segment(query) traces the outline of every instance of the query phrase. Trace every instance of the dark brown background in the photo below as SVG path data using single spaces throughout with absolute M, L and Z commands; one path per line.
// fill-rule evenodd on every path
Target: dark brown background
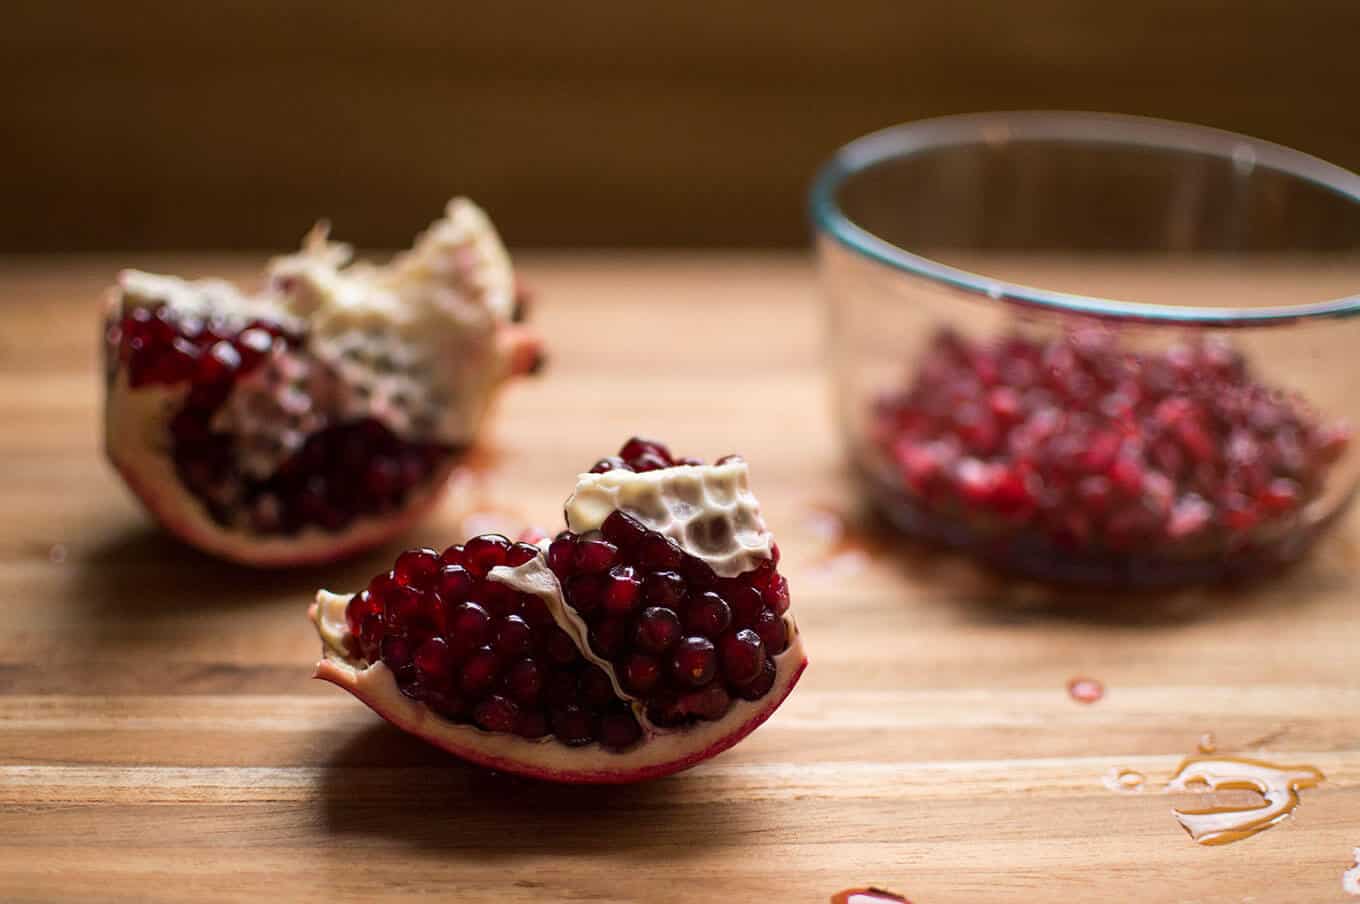
M 771 245 L 803 242 L 802 191 L 816 164 L 845 139 L 894 122 L 951 112 L 1026 107 L 1104 109 L 1197 121 L 1253 133 L 1360 168 L 1360 119 L 1353 106 L 1360 81 L 1360 4 L 1352 0 L 1149 0 L 1145 2 L 933 0 L 772 0 L 657 4 L 604 0 L 584 4 L 240 1 L 208 3 L 56 1 L 0 4 L 0 251 L 112 248 L 290 247 L 316 216 L 329 215 L 341 237 L 370 245 L 400 245 L 454 193 L 467 193 L 490 208 L 512 245 Z

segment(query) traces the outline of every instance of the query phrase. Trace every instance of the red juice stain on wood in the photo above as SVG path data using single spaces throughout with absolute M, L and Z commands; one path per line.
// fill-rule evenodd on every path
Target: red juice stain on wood
M 873 887 L 854 888 L 841 891 L 832 896 L 830 904 L 910 904 L 907 898 L 890 891 Z
M 1069 696 L 1078 703 L 1089 704 L 1099 701 L 1104 695 L 1104 685 L 1096 679 L 1084 677 L 1070 679 L 1067 685 Z

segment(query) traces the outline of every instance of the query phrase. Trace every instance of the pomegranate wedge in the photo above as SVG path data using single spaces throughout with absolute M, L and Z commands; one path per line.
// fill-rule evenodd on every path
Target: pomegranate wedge
M 580 478 L 566 505 L 567 530 L 538 546 L 485 534 L 444 550 L 412 549 L 355 595 L 320 591 L 310 613 L 324 643 L 316 675 L 346 689 L 394 724 L 472 762 L 496 769 L 559 782 L 625 783 L 677 772 L 728 749 L 766 720 L 791 691 L 807 663 L 790 609 L 788 583 L 778 572 L 778 550 L 748 487 L 747 464 L 731 456 L 716 464 L 676 463 L 660 443 L 632 439 L 621 453 Z
M 300 253 L 273 261 L 264 290 L 251 296 L 220 280 L 196 281 L 126 270 L 111 293 L 106 309 L 106 450 L 112 463 L 146 507 L 173 533 L 207 552 L 247 564 L 279 566 L 336 559 L 382 542 L 414 522 L 433 504 L 459 458 L 473 442 L 497 388 L 511 375 L 533 369 L 539 354 L 537 340 L 514 323 L 520 308 L 509 259 L 486 215 L 466 200 L 456 200 L 412 248 L 385 266 L 349 265 L 350 248 L 327 240 L 324 226 L 312 231 Z

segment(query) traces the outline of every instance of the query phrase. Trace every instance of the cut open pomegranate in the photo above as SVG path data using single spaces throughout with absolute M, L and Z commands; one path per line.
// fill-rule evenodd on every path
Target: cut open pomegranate
M 206 551 L 251 565 L 283 565 L 332 560 L 382 542 L 408 526 L 433 504 L 462 453 L 472 444 L 497 388 L 510 376 L 532 370 L 539 360 L 538 341 L 516 321 L 522 310 L 508 256 L 485 214 L 461 198 L 404 254 L 382 267 L 349 263 L 351 249 L 328 241 L 324 226 L 312 232 L 300 253 L 273 261 L 263 290 L 248 295 L 221 281 L 194 281 L 125 270 L 108 300 L 105 329 L 107 392 L 105 420 L 107 454 L 135 494 L 169 530 Z
M 581 475 L 566 508 L 567 530 L 537 545 L 485 534 L 444 550 L 409 549 L 357 594 L 320 592 L 310 614 L 325 644 L 316 675 L 347 689 L 391 722 L 465 759 L 505 771 L 562 782 L 622 783 L 671 774 L 726 750 L 763 722 L 789 694 L 806 664 L 776 546 L 761 518 L 744 461 L 732 455 L 715 465 L 678 464 L 660 442 L 632 440 L 612 467 Z
M 1301 399 L 1257 381 L 1243 356 L 1217 337 L 1153 352 L 1129 350 L 1114 330 L 1087 325 L 1041 341 L 1019 333 L 979 342 L 945 330 L 934 337 L 908 385 L 876 400 L 871 427 L 877 458 L 886 462 L 896 493 L 874 495 L 889 514 L 910 530 L 974 550 L 998 564 L 1042 577 L 1092 583 L 1157 584 L 1259 573 L 1297 558 L 1320 527 L 1306 509 L 1326 493 L 1328 475 L 1350 444 L 1351 427 L 1323 419 Z

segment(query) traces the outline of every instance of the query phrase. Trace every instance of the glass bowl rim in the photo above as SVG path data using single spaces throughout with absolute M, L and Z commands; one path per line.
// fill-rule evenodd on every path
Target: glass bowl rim
M 835 197 L 847 178 L 878 163 L 927 150 L 1013 139 L 1112 144 L 1200 154 L 1227 160 L 1240 167 L 1263 166 L 1314 184 L 1360 205 L 1360 175 L 1292 148 L 1225 130 L 1155 118 L 1098 112 L 1024 110 L 953 115 L 907 122 L 864 135 L 841 147 L 818 171 L 809 190 L 809 212 L 814 229 L 868 260 L 968 292 L 1019 305 L 1104 318 L 1218 327 L 1278 325 L 1306 318 L 1347 317 L 1360 314 L 1360 293 L 1317 302 L 1253 308 L 1204 307 L 1158 304 L 1054 291 L 986 276 L 945 264 L 895 245 L 856 224 L 841 209 Z

